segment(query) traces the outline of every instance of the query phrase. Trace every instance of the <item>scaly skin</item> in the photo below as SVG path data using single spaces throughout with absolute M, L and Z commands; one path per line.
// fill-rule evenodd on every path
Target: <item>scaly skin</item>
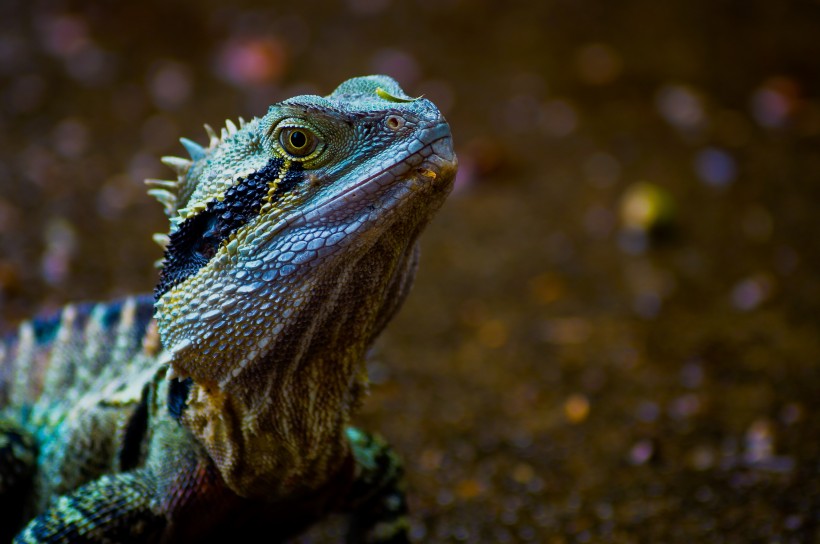
M 69 306 L 53 318 L 26 323 L 0 346 L 0 540 L 18 533 L 14 542 L 177 542 L 241 540 L 260 533 L 266 541 L 282 541 L 330 511 L 350 513 L 349 542 L 407 542 L 402 469 L 395 455 L 382 440 L 348 425 L 367 388 L 364 354 L 401 304 L 411 285 L 417 260 L 417 238 L 451 188 L 456 168 L 449 127 L 432 102 L 408 97 L 390 77 L 373 76 L 346 81 L 328 97 L 299 96 L 272 106 L 266 116 L 235 126 L 229 122 L 220 137 L 208 128 L 211 140 L 207 148 L 182 139 L 193 160 L 168 157 L 163 161 L 178 171 L 178 181 L 148 180 L 170 219 L 170 233 L 154 237 L 167 249 L 154 299 L 132 298 L 112 304 Z

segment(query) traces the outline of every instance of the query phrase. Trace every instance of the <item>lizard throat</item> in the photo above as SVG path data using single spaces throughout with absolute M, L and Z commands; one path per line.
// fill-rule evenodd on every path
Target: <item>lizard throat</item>
M 359 310 L 377 312 L 392 281 L 417 236 L 450 189 L 456 165 L 449 138 L 439 138 L 388 166 L 372 170 L 354 183 L 344 184 L 330 195 L 297 212 L 275 219 L 274 225 L 264 224 L 249 234 L 254 241 L 231 268 L 207 267 L 158 303 L 159 327 L 173 367 L 182 376 L 191 376 L 199 383 L 211 383 L 226 391 L 270 376 L 270 366 L 261 362 L 267 353 L 276 353 L 277 364 L 272 368 L 295 364 L 302 356 L 308 340 L 315 341 L 322 331 L 347 323 L 347 328 L 326 336 L 327 345 L 339 352 L 354 339 L 372 338 L 374 321 L 353 315 Z M 339 320 L 324 320 L 330 311 L 340 310 Z M 172 320 L 170 310 L 180 317 Z

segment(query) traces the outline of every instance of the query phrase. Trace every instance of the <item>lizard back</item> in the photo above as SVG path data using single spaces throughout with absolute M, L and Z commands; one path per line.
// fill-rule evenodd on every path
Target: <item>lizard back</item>
M 32 418 L 39 413 L 47 414 L 52 421 L 60 417 L 83 396 L 100 392 L 122 377 L 138 375 L 144 367 L 149 366 L 159 347 L 159 340 L 153 322 L 153 300 L 148 296 L 139 296 L 106 303 L 85 303 L 67 306 L 52 314 L 39 317 L 21 324 L 17 331 L 0 340 L 0 408 L 5 412 L 21 412 L 27 416 L 23 419 L 33 423 Z

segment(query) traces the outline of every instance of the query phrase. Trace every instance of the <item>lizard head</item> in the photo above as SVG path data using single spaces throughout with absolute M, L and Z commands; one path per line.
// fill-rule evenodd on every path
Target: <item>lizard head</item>
M 322 359 L 338 367 L 341 388 L 351 388 L 365 351 L 402 302 L 415 270 L 416 238 L 449 193 L 457 167 L 448 123 L 429 99 L 408 97 L 395 81 L 384 75 L 349 79 L 328 96 L 298 96 L 273 105 L 265 116 L 235 125 L 229 122 L 219 137 L 210 128 L 211 141 L 207 149 L 183 138 L 192 159 L 164 158 L 180 174 L 177 182 L 150 181 L 152 193 L 164 204 L 171 223 L 169 234 L 157 236 L 166 249 L 156 293 L 156 315 L 163 344 L 175 374 L 235 395 L 259 395 L 282 386 L 274 384 L 309 360 Z

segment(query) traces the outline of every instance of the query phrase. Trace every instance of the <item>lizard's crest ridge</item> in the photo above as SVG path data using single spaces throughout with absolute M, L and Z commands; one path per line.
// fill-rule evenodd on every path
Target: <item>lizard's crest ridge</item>
M 165 156 L 161 158 L 161 162 L 173 170 L 177 177 L 175 180 L 148 179 L 144 182 L 149 188 L 148 193 L 160 202 L 167 216 L 174 222 L 180 222 L 189 216 L 202 210 L 201 206 L 190 208 L 181 205 L 190 197 L 199 182 L 194 175 L 188 175 L 192 167 L 196 162 L 207 159 L 208 155 L 225 140 L 243 129 L 247 123 L 241 116 L 238 120 L 239 126 L 229 119 L 225 121 L 225 126 L 218 135 L 214 129 L 208 124 L 203 125 L 209 140 L 208 147 L 204 147 L 196 142 L 187 138 L 180 138 L 180 142 L 189 154 L 190 159 L 176 156 Z M 167 245 L 162 235 L 156 235 L 155 239 L 164 250 Z

